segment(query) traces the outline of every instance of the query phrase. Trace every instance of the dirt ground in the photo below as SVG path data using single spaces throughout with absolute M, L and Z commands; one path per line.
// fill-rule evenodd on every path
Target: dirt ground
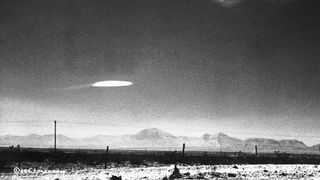
M 203 165 L 198 165 L 188 166 L 178 165 L 177 167 L 181 176 L 180 179 L 214 179 L 218 180 L 227 179 L 243 179 L 254 180 L 259 179 L 263 180 L 290 179 L 305 179 L 320 180 L 320 166 L 314 165 L 279 165 L 267 164 L 265 165 L 209 165 L 211 166 Z M 138 167 L 110 167 L 106 169 L 86 168 L 81 170 L 77 169 L 71 170 L 56 169 L 51 170 L 41 169 L 19 169 L 15 168 L 12 173 L 3 173 L 0 175 L 0 179 L 9 180 L 31 179 L 42 180 L 70 180 L 74 179 L 89 180 L 101 180 L 112 179 L 112 176 L 117 177 L 121 176 L 122 180 L 145 179 L 156 180 L 169 179 L 174 170 L 174 165 L 166 165 L 168 166 L 145 167 L 144 166 Z

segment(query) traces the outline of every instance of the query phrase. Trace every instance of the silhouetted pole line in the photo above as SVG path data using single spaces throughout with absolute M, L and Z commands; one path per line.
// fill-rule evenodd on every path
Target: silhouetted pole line
M 106 170 L 107 166 L 107 160 L 109 148 L 109 146 L 106 147 L 105 158 L 105 165 L 104 167 Z
M 56 151 L 56 122 L 54 119 L 54 151 Z

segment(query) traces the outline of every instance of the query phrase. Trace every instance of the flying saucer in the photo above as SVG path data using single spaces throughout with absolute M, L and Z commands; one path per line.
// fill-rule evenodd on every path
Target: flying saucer
M 93 87 L 116 87 L 129 86 L 133 84 L 132 82 L 128 81 L 123 81 L 113 80 L 109 80 L 107 81 L 99 81 L 92 84 Z

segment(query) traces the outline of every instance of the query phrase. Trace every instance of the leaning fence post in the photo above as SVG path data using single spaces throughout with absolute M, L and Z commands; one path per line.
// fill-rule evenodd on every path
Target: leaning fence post
M 109 146 L 107 146 L 105 154 L 105 165 L 104 167 L 106 170 L 107 166 L 107 159 L 109 148 Z

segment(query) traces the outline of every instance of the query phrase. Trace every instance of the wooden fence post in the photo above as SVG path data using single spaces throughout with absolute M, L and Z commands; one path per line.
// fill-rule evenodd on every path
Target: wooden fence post
M 255 145 L 255 156 L 257 157 L 258 156 L 257 145 Z
M 257 164 L 258 151 L 257 145 L 255 145 L 255 160 Z
M 107 159 L 109 148 L 109 146 L 107 146 L 105 156 L 105 170 L 107 167 Z
M 184 164 L 185 151 L 185 143 L 183 143 L 182 156 L 182 161 Z
M 18 159 L 18 167 L 20 170 L 21 162 L 21 157 L 20 148 L 20 144 L 17 145 Z

